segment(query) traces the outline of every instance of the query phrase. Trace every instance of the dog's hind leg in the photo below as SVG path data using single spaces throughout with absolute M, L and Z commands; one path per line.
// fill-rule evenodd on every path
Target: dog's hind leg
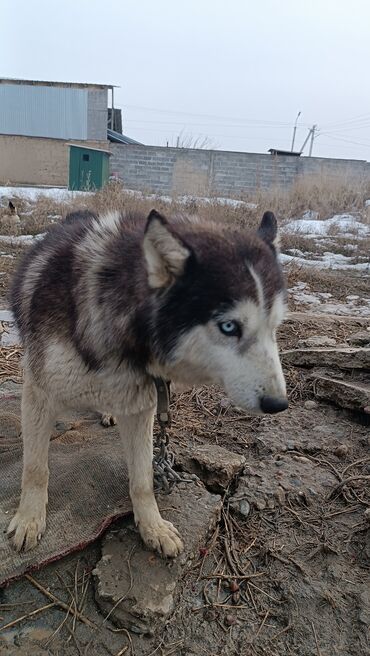
M 23 470 L 21 499 L 18 509 L 9 526 L 8 533 L 17 551 L 30 549 L 35 546 L 45 530 L 46 524 L 46 508 L 48 497 L 47 493 L 49 472 L 48 467 L 48 456 L 49 442 L 55 417 L 54 409 L 43 392 L 33 384 L 26 372 L 23 388 L 22 401 Z
M 147 546 L 158 551 L 164 556 L 175 557 L 183 550 L 183 545 L 178 532 L 172 524 L 161 517 L 154 494 L 153 485 L 153 470 L 152 466 L 153 450 L 153 427 L 154 409 L 139 414 L 127 416 L 123 415 L 117 417 L 128 467 L 131 499 L 133 507 L 134 517 L 142 538 Z

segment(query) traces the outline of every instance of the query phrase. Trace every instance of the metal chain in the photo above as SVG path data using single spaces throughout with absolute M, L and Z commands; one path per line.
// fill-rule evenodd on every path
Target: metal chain
M 169 440 L 167 430 L 170 427 L 171 419 L 169 408 L 170 394 L 170 385 L 162 379 L 155 378 L 154 381 L 157 391 L 157 418 L 160 428 L 160 430 L 153 448 L 153 462 L 154 490 L 163 494 L 169 494 L 176 483 L 185 482 L 190 482 L 194 480 L 194 476 L 189 474 L 176 472 L 173 468 L 175 462 L 175 458 L 169 447 Z

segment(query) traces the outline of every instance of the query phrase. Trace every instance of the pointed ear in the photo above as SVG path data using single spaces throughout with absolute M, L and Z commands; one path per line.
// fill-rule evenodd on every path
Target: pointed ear
M 191 253 L 188 247 L 182 242 L 180 238 L 171 232 L 169 223 L 164 217 L 155 210 L 152 210 L 148 216 L 143 243 L 143 250 L 147 268 L 149 284 L 151 288 L 156 289 L 167 287 L 173 283 L 175 279 L 183 273 L 186 262 Z
M 279 238 L 277 226 L 277 221 L 275 216 L 273 212 L 269 211 L 264 213 L 262 218 L 261 223 L 257 231 L 260 238 L 264 241 L 270 246 L 278 250 L 279 246 Z

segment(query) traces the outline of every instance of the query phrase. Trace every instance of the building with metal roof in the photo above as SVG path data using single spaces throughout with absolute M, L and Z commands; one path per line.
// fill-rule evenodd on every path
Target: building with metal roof
M 72 140 L 75 145 L 85 148 L 107 150 L 111 141 L 124 144 L 139 143 L 121 134 L 121 112 L 114 107 L 114 93 L 115 85 L 108 84 L 68 82 L 0 78 L 0 183 L 47 185 L 68 185 L 70 160 L 69 144 Z M 91 161 L 95 158 L 92 152 Z M 108 103 L 110 112 L 108 118 Z

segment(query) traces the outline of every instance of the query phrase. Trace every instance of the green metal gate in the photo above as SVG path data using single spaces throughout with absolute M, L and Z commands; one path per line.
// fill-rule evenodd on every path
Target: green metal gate
M 74 145 L 70 145 L 69 164 L 69 189 L 74 190 L 91 191 L 102 188 L 107 181 L 109 176 L 109 151 L 85 147 Z

